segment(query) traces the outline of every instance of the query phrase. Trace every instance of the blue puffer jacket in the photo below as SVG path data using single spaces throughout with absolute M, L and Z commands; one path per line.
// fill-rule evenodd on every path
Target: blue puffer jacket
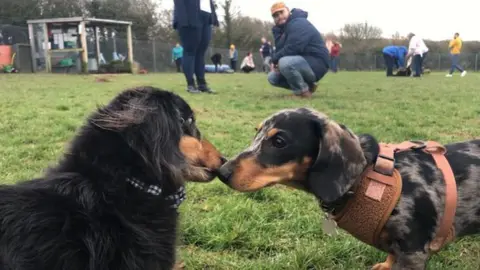
M 404 65 L 405 57 L 407 53 L 407 48 L 404 46 L 398 46 L 390 45 L 392 46 L 388 46 L 384 47 L 383 51 L 381 51 L 385 54 L 392 56 L 396 61 L 396 65 L 399 66 L 403 67 Z
M 304 57 L 314 72 L 318 79 L 322 77 L 329 68 L 329 53 L 324 41 L 319 31 L 307 20 L 308 14 L 307 12 L 300 9 L 292 9 L 290 16 L 285 24 L 278 26 L 274 26 L 272 30 L 275 41 L 276 51 L 272 57 L 272 63 L 277 64 L 280 59 L 285 56 L 293 56 L 298 55 Z

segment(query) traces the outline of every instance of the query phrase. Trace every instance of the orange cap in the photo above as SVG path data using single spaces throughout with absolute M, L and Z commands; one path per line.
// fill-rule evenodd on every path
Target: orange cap
M 284 2 L 276 2 L 278 3 L 274 3 L 271 8 L 271 13 L 272 15 L 276 13 L 277 12 L 284 10 L 288 9 L 287 8 L 287 7 Z

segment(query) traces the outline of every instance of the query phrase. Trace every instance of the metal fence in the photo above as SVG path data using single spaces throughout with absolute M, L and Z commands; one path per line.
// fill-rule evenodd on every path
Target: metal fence
M 171 55 L 172 45 L 163 43 L 158 41 L 142 41 L 136 40 L 134 43 L 134 59 L 144 68 L 152 72 L 164 72 L 174 70 L 174 65 L 171 60 Z M 339 61 L 339 68 L 342 70 L 354 71 L 383 70 L 385 67 L 383 54 L 365 53 L 350 53 L 346 52 L 340 54 Z M 451 64 L 449 53 L 428 53 L 424 61 L 424 66 L 432 70 L 439 71 L 445 71 L 449 69 Z M 466 69 L 472 71 L 478 71 L 480 68 L 480 54 L 476 53 L 463 53 L 460 57 L 460 64 Z M 209 48 L 206 54 L 206 63 L 211 64 L 210 57 L 215 53 L 220 53 L 222 56 L 222 64 L 229 64 L 229 53 L 228 49 L 220 48 Z M 258 50 L 252 51 L 257 71 L 261 71 L 262 67 L 262 59 Z M 239 49 L 238 52 L 238 67 L 248 51 Z
M 172 49 L 175 44 L 169 44 L 161 41 L 151 40 L 133 40 L 133 48 L 134 60 L 139 63 L 141 67 L 151 72 L 167 72 L 175 70 L 175 66 L 172 60 Z M 356 53 L 342 52 L 339 58 L 339 68 L 342 70 L 357 71 L 366 70 L 380 70 L 385 68 L 383 54 L 367 53 Z M 12 45 L 18 43 L 29 44 L 28 32 L 27 28 L 5 25 L 0 25 L 0 44 L 8 44 Z M 104 56 L 106 61 L 110 61 L 114 52 L 127 56 L 127 51 L 126 40 L 117 38 L 114 40 L 104 40 L 100 42 L 101 51 Z M 429 53 L 425 60 L 425 67 L 438 71 L 444 71 L 450 69 L 450 58 L 448 53 Z M 469 71 L 478 71 L 480 67 L 479 53 L 462 53 L 459 64 Z M 228 48 L 216 48 L 210 47 L 205 56 L 205 60 L 207 64 L 211 64 L 210 57 L 215 53 L 220 53 L 222 56 L 222 64 L 230 64 Z M 252 51 L 257 71 L 261 71 L 262 67 L 262 60 L 257 48 Z M 238 49 L 238 67 L 248 52 L 248 50 Z M 89 41 L 88 48 L 90 52 L 94 52 L 95 44 Z

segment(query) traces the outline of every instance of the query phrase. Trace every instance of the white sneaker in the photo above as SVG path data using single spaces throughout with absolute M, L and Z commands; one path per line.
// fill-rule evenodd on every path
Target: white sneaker
M 452 77 L 454 75 L 450 74 L 446 74 L 445 78 L 446 77 Z
M 461 77 L 464 77 L 467 73 L 468 72 L 464 70 L 461 74 Z

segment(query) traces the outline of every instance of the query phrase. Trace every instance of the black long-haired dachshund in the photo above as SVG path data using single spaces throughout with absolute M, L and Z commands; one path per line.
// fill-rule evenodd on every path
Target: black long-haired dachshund
M 59 164 L 48 170 L 43 177 L 10 185 L 0 185 L 0 269 L 11 270 L 53 270 L 57 269 L 80 270 L 172 269 L 175 263 L 175 249 L 178 206 L 184 198 L 184 180 L 207 182 L 214 178 L 216 169 L 225 161 L 215 147 L 203 138 L 197 128 L 193 111 L 182 98 L 170 92 L 150 87 L 141 87 L 122 92 L 106 106 L 98 109 L 80 130 Z

